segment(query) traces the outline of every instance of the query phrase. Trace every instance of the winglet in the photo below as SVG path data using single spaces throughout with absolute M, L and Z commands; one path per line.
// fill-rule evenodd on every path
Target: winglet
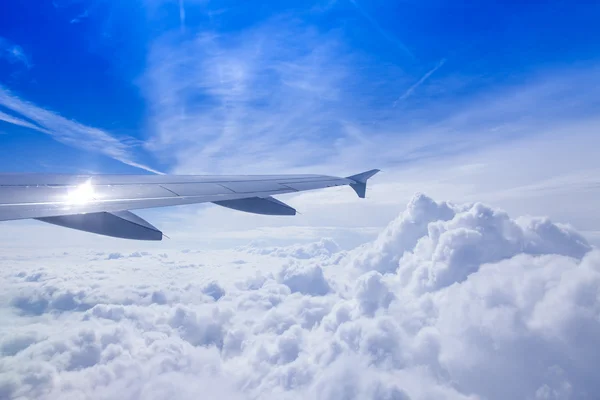
M 347 177 L 347 179 L 354 181 L 356 183 L 350 184 L 350 185 L 360 198 L 365 198 L 366 192 L 366 186 L 367 180 L 376 174 L 381 171 L 378 169 L 373 169 L 368 171 Z

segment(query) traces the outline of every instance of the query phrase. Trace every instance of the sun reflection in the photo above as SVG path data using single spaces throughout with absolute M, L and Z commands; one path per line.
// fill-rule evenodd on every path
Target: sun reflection
M 89 201 L 93 200 L 94 196 L 94 189 L 92 185 L 90 180 L 86 181 L 86 182 L 79 185 L 74 189 L 69 192 L 67 198 L 67 203 L 70 204 L 79 204 L 79 205 L 88 203 Z

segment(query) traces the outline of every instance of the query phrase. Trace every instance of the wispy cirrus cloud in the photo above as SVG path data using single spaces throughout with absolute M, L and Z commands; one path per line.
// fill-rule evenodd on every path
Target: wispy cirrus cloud
M 185 40 L 175 31 L 153 42 L 148 59 L 148 67 L 140 84 L 150 108 L 148 149 L 173 165 L 172 172 L 194 173 L 285 172 L 328 170 L 339 173 L 349 173 L 375 167 L 384 168 L 453 154 L 511 138 L 532 134 L 588 111 L 592 95 L 584 90 L 587 81 L 598 81 L 598 73 L 593 68 L 541 73 L 524 84 L 503 85 L 448 101 L 450 88 L 445 91 L 443 78 L 432 82 L 434 73 L 445 65 L 444 59 L 417 80 L 401 71 L 373 65 L 368 55 L 348 48 L 337 31 L 319 31 L 307 24 L 282 17 L 240 31 L 225 34 L 205 29 Z M 408 108 L 401 110 L 389 106 L 399 91 Z M 420 107 L 408 103 L 418 88 Z
M 13 115 L 8 114 L 4 112 L 0 111 L 0 121 L 15 125 L 32 129 L 37 130 L 42 130 L 44 129 L 34 124 L 23 119 L 17 117 Z
M 393 104 L 394 108 L 401 101 L 405 100 L 412 95 L 414 91 L 426 81 L 432 75 L 446 63 L 446 59 L 442 59 L 437 63 L 435 67 L 434 67 L 423 75 L 420 79 L 406 90 Z
M 184 0 L 179 0 L 179 9 L 180 29 L 183 34 L 185 31 L 185 19 L 186 17 Z
M 23 48 L 17 44 L 7 39 L 0 36 L 0 59 L 4 59 L 12 63 L 16 63 L 21 64 L 29 70 L 33 65 L 29 56 L 25 52 Z
M 226 11 L 206 24 L 198 25 L 188 21 L 185 35 L 180 34 L 181 20 L 173 22 L 172 30 L 150 42 L 145 73 L 138 82 L 149 106 L 146 147 L 172 166 L 171 172 L 190 173 L 236 173 L 240 171 L 254 173 L 319 171 L 325 169 L 347 174 L 364 168 L 387 167 L 448 155 L 533 132 L 587 109 L 591 95 L 581 92 L 583 77 L 596 81 L 599 75 L 593 69 L 545 71 L 530 75 L 526 81 L 487 86 L 468 83 L 478 79 L 463 76 L 455 63 L 449 66 L 444 58 L 416 67 L 382 63 L 378 55 L 352 45 L 344 28 L 321 28 L 309 17 L 282 13 L 234 30 L 222 29 L 228 20 Z M 195 13 L 211 15 L 210 5 L 196 5 Z M 567 107 L 562 100 L 566 97 L 571 99 Z M 443 67 L 444 75 L 435 74 Z
M 431 134 L 423 135 L 419 132 L 394 134 L 408 117 L 381 108 L 381 97 L 392 98 L 394 91 L 407 86 L 409 80 L 394 73 L 364 72 L 365 55 L 348 49 L 337 31 L 321 32 L 308 25 L 282 16 L 250 29 L 225 35 L 210 31 L 203 31 L 191 39 L 181 40 L 180 35 L 168 34 L 154 43 L 148 59 L 148 68 L 140 85 L 150 105 L 151 115 L 148 125 L 151 135 L 146 147 L 174 163 L 174 171 L 190 173 L 239 171 L 240 164 L 254 172 L 285 171 L 299 171 L 329 163 L 343 164 L 349 158 L 361 161 L 350 164 L 352 169 L 371 168 L 374 162 L 387 164 L 398 159 L 398 152 L 387 153 L 385 149 L 400 148 L 405 155 L 431 143 Z M 446 149 L 455 147 L 460 140 L 445 138 L 436 143 L 447 143 Z
M 83 12 L 78 15 L 74 18 L 70 20 L 71 25 L 72 24 L 76 24 L 81 22 L 89 17 L 89 12 L 88 10 L 84 10 Z
M 11 124 L 35 130 L 50 136 L 55 140 L 72 147 L 102 154 L 131 166 L 155 173 L 161 173 L 148 166 L 136 161 L 132 151 L 131 140 L 120 139 L 103 130 L 82 124 L 64 117 L 21 99 L 0 85 L 0 106 L 12 113 L 0 112 L 0 121 Z
M 254 170 L 301 166 L 336 150 L 330 146 L 317 147 L 317 143 L 334 143 L 339 136 L 340 115 L 350 115 L 359 105 L 352 106 L 342 98 L 343 94 L 339 89 L 351 81 L 342 45 L 333 35 L 324 39 L 315 31 L 292 22 L 279 20 L 263 26 L 226 37 L 210 32 L 204 32 L 190 40 L 181 42 L 179 38 L 167 35 L 155 43 L 149 57 L 149 65 L 142 86 L 153 113 L 148 127 L 154 133 L 147 147 L 167 157 L 174 156 L 177 171 L 218 171 L 230 169 L 234 166 L 251 164 Z

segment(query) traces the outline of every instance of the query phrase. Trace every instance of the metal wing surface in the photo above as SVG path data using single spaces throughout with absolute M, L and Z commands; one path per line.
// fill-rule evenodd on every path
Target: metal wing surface
M 270 215 L 295 215 L 295 210 L 270 196 L 331 187 L 350 185 L 360 197 L 364 197 L 367 179 L 379 171 L 372 170 L 346 178 L 324 175 L 256 175 L 234 176 L 150 175 L 63 175 L 41 174 L 0 174 L 0 221 L 32 218 L 59 225 L 106 235 L 124 237 L 110 232 L 122 229 L 124 224 L 139 226 L 147 231 L 155 228 L 132 213 L 122 213 L 130 210 L 209 202 L 240 211 Z M 140 239 L 134 234 L 125 237 Z

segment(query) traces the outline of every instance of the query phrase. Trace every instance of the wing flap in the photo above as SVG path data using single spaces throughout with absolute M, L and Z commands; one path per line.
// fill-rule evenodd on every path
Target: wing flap
M 163 236 L 162 232 L 140 217 L 128 211 L 120 211 L 118 212 L 104 212 L 36 218 L 37 220 L 48 223 L 64 227 L 112 237 L 139 240 L 161 240 Z
M 264 215 L 296 215 L 296 210 L 288 205 L 274 198 L 270 197 L 260 198 L 262 197 L 252 197 L 243 199 L 220 201 L 214 202 L 214 204 L 233 209 L 245 212 Z

